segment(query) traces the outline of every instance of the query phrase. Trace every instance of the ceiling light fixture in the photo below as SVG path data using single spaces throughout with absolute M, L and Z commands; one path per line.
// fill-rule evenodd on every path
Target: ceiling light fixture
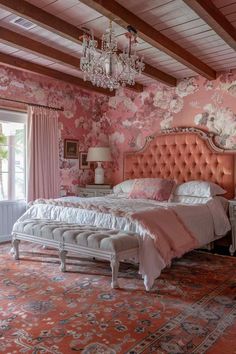
M 80 63 L 80 68 L 84 75 L 84 80 L 90 80 L 93 85 L 104 88 L 107 88 L 111 90 L 128 85 L 134 85 L 136 76 L 142 73 L 144 67 L 143 58 L 139 58 L 136 53 L 137 43 L 137 31 L 131 26 L 127 26 L 128 32 L 124 35 L 126 35 L 128 42 L 122 53 L 118 53 L 117 42 L 112 26 L 112 21 L 110 21 L 110 25 L 103 35 L 102 40 L 101 49 L 98 49 L 98 43 L 94 38 L 93 31 L 83 28 L 84 34 L 82 37 L 82 43 L 83 51 Z

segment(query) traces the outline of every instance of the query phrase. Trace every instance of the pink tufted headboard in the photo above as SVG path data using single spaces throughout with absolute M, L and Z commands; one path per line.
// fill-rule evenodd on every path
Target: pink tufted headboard
M 149 137 L 143 149 L 139 151 L 126 153 L 124 157 L 124 180 L 128 179 L 146 177 L 158 177 L 170 179 L 174 179 L 178 182 L 183 182 L 191 180 L 202 180 L 215 182 L 227 191 L 227 198 L 234 198 L 234 156 L 230 151 L 226 152 L 215 145 L 213 135 L 194 128 L 175 128 L 166 130 L 160 134 Z

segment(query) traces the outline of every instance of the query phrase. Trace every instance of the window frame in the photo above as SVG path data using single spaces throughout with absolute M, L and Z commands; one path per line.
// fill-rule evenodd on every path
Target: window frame
M 25 146 L 24 153 L 24 199 L 26 199 L 26 193 L 27 173 L 27 158 L 26 153 L 27 149 L 26 145 L 27 143 L 26 139 L 27 133 L 27 112 L 11 111 L 13 110 L 7 109 L 0 109 L 0 122 L 11 123 L 20 123 L 24 124 L 24 148 Z M 14 187 L 13 182 L 11 176 L 9 173 L 11 165 L 11 160 L 9 163 L 9 167 L 8 172 L 2 172 L 3 175 L 4 173 L 8 174 L 8 199 L 4 200 L 6 201 L 21 200 L 19 199 L 13 198 L 14 194 Z M 8 144 L 6 145 L 10 151 L 9 143 L 10 138 L 10 136 L 8 139 Z

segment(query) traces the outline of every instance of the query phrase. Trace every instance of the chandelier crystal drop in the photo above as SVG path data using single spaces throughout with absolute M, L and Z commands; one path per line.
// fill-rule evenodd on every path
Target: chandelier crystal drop
M 83 51 L 80 63 L 80 68 L 84 75 L 84 81 L 88 80 L 92 82 L 93 85 L 112 90 L 128 85 L 134 85 L 136 76 L 141 74 L 144 69 L 143 57 L 140 59 L 136 53 L 137 43 L 137 34 L 135 29 L 130 26 L 127 27 L 128 31 L 126 35 L 128 42 L 127 47 L 120 53 L 118 53 L 117 42 L 114 31 L 112 27 L 112 21 L 110 21 L 110 26 L 105 32 L 102 37 L 101 49 L 98 49 L 98 42 L 94 38 L 93 32 L 84 28 L 84 32 L 82 45 Z

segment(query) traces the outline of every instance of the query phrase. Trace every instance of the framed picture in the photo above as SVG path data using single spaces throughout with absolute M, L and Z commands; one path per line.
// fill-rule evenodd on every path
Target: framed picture
M 64 158 L 67 159 L 77 159 L 78 157 L 78 142 L 77 140 L 65 139 L 64 142 Z
M 87 161 L 87 152 L 80 152 L 79 157 L 79 168 L 82 169 L 89 169 L 90 167 L 90 162 Z

